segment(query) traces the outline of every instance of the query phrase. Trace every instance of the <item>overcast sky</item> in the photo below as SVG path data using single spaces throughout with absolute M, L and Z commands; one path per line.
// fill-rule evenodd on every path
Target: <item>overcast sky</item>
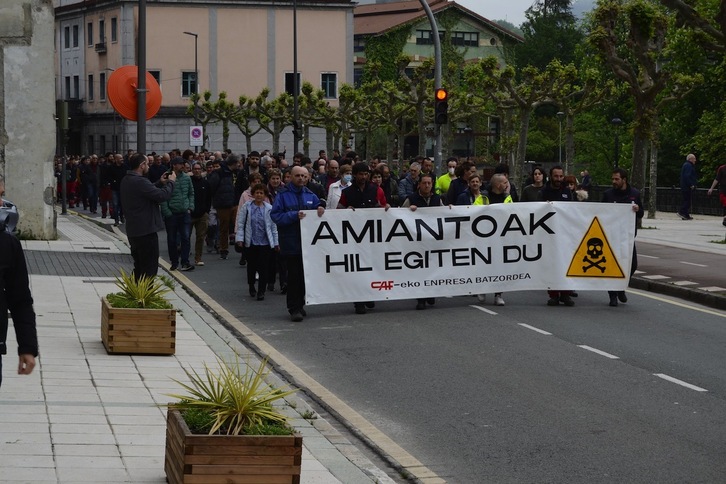
M 459 4 L 469 9 L 490 20 L 497 20 L 502 19 L 507 20 L 516 26 L 521 25 L 525 20 L 524 12 L 534 3 L 534 0 L 454 0 Z

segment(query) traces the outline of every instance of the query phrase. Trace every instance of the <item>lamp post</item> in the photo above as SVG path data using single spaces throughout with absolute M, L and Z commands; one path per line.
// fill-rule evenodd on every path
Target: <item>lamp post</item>
M 300 131 L 301 127 L 299 123 L 299 87 L 300 89 L 298 78 L 298 46 L 297 23 L 297 0 L 293 0 L 293 148 L 295 154 L 299 152 Z
M 185 31 L 184 34 L 189 35 L 194 37 L 194 46 L 195 52 L 194 61 L 195 65 L 194 84 L 194 93 L 199 97 L 198 80 L 199 76 L 198 69 L 198 34 L 196 33 Z M 197 111 L 197 102 L 195 102 L 193 114 L 195 126 L 199 125 L 198 124 Z M 195 146 L 195 152 L 198 152 L 198 146 Z
M 112 107 L 113 111 L 113 120 L 112 143 L 112 150 L 116 153 L 118 152 L 116 139 L 117 135 L 116 124 L 116 114 L 117 114 L 116 110 Z M 116 70 L 108 67 L 103 69 L 104 71 L 113 72 Z
M 564 112 L 560 111 L 556 113 L 559 123 L 559 144 L 558 142 L 559 148 L 559 165 L 562 165 L 562 120 L 564 116 Z
M 615 127 L 614 144 L 614 166 L 615 168 L 619 167 L 619 154 L 620 148 L 619 137 L 619 133 L 620 125 L 622 124 L 622 120 L 618 117 L 614 117 L 611 121 L 611 124 Z

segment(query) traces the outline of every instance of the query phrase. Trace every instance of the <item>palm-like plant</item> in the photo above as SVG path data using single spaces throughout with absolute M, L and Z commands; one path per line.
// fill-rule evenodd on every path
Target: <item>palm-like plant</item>
M 171 309 L 173 306 L 163 296 L 171 290 L 165 281 L 157 277 L 152 277 L 142 276 L 137 279 L 133 274 L 127 274 L 122 268 L 121 275 L 116 277 L 115 285 L 122 291 L 118 293 L 109 294 L 107 298 L 112 307 L 121 308 L 164 309 Z
M 198 410 L 209 413 L 215 420 L 208 434 L 223 433 L 230 435 L 244 434 L 252 427 L 264 427 L 266 423 L 285 424 L 288 418 L 278 410 L 273 407 L 272 403 L 294 393 L 296 390 L 277 389 L 264 381 L 271 371 L 267 367 L 267 358 L 263 359 L 256 370 L 245 364 L 244 373 L 240 368 L 239 356 L 235 355 L 234 362 L 227 362 L 218 358 L 219 371 L 214 372 L 205 363 L 203 375 L 192 369 L 185 369 L 191 383 L 187 384 L 175 379 L 187 392 L 186 394 L 166 394 L 180 401 L 166 406 L 181 410 Z

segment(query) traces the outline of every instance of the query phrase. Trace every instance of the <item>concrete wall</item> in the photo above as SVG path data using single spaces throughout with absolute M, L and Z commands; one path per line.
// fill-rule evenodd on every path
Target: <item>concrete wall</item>
M 54 12 L 51 0 L 0 0 L 0 169 L 6 177 L 6 198 L 17 204 L 21 214 L 19 227 L 22 231 L 42 239 L 56 238 L 54 202 L 55 180 L 53 173 L 53 159 L 56 141 L 55 130 L 55 92 L 54 79 L 49 70 L 54 64 Z

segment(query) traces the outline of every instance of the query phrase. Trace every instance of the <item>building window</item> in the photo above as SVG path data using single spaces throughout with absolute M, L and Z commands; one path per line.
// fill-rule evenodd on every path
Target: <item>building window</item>
M 88 76 L 87 87 L 87 100 L 89 101 L 93 101 L 94 99 L 95 92 L 94 87 L 94 78 L 93 74 L 89 74 Z
M 99 42 L 101 43 L 105 42 L 105 20 L 101 19 L 100 21 L 99 19 Z
M 157 84 L 161 87 L 161 78 L 160 71 L 158 70 L 148 70 L 149 74 L 156 80 Z
M 364 72 L 362 68 L 354 68 L 353 77 L 354 75 L 354 87 L 358 88 L 362 86 L 363 76 Z
M 112 16 L 111 21 L 111 42 L 117 42 L 117 18 Z
M 295 92 L 295 80 L 294 73 L 285 73 L 285 92 L 293 96 Z M 297 93 L 300 94 L 301 82 L 301 75 L 298 71 L 297 76 Z
M 91 154 L 95 153 L 94 148 L 94 136 L 92 135 L 88 135 L 88 139 L 87 143 L 88 143 L 87 149 L 87 153 Z
M 452 34 L 451 41 L 453 45 L 462 46 L 478 46 L 479 42 L 479 34 L 476 32 L 453 32 Z
M 197 92 L 196 88 L 195 75 L 195 71 L 189 71 L 185 72 L 182 72 L 182 97 L 189 97 Z
M 430 30 L 417 30 L 416 41 L 416 45 L 433 45 L 433 32 Z M 439 30 L 439 37 L 442 41 L 446 32 L 442 30 Z
M 74 75 L 76 76 L 73 76 L 73 98 L 75 99 L 79 99 L 80 97 L 80 78 L 78 75 Z
M 65 26 L 67 27 L 64 27 L 64 48 L 69 50 L 70 46 L 70 37 L 71 35 L 69 26 Z
M 87 25 L 87 44 L 88 46 L 92 46 L 94 45 L 93 24 L 92 22 L 88 22 Z
M 106 74 L 102 72 L 102 73 L 99 74 L 99 100 L 104 101 L 106 100 Z
M 354 52 L 364 52 L 365 50 L 365 40 L 362 38 L 354 38 Z
M 106 136 L 104 135 L 100 135 L 99 138 L 99 144 L 100 144 L 99 148 L 100 148 L 99 152 L 102 153 L 106 153 Z
M 77 25 L 73 25 L 72 30 L 73 28 L 73 34 L 72 39 L 74 48 L 78 48 L 79 46 L 79 26 Z
M 65 83 L 64 99 L 70 99 L 71 95 L 71 77 L 67 75 L 64 79 Z
M 324 93 L 324 98 L 329 99 L 333 99 L 337 98 L 337 73 L 321 73 L 321 89 Z

